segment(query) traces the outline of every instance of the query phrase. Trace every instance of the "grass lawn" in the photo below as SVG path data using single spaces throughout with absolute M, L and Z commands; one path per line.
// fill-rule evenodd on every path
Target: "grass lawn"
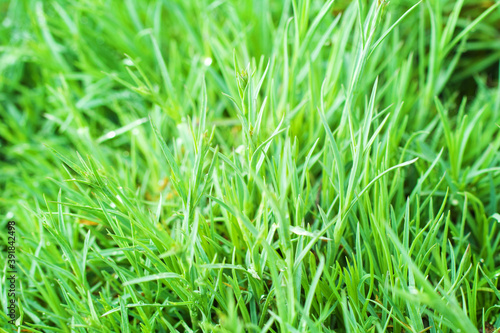
M 0 332 L 361 332 L 433 332 L 500 333 L 500 0 L 354 0 L 215 1 L 209 0 L 14 0 L 0 2 L 0 245 L 1 249 Z M 15 304 L 15 315 L 10 317 L 9 304 Z

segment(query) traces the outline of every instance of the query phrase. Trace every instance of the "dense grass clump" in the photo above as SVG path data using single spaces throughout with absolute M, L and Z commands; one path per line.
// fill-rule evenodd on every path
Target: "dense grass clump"
M 500 88 L 498 81 L 500 57 L 500 2 L 486 0 L 360 1 L 263 0 L 241 1 L 174 0 L 128 0 L 26 1 L 0 2 L 0 115 L 1 263 L 7 263 L 8 221 L 16 221 L 17 328 L 8 323 L 7 268 L 3 265 L 0 320 L 1 332 L 280 332 L 499 332 L 500 322 Z

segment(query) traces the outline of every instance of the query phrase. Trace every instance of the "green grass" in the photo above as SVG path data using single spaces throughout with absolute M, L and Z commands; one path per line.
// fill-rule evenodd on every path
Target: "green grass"
M 130 0 L 30 1 L 0 2 L 0 190 L 1 263 L 7 260 L 7 222 L 17 221 L 17 328 L 8 324 L 6 266 L 2 266 L 0 332 L 360 332 L 498 332 L 500 327 L 500 89 L 498 82 L 500 55 L 500 4 L 499 0 L 347 1 L 287 0 L 283 1 Z

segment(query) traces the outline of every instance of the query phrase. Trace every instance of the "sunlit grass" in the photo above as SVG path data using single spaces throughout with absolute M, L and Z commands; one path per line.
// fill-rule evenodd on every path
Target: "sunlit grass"
M 1 228 L 11 219 L 17 222 L 18 307 L 19 329 L 37 332 L 462 332 L 492 332 L 500 327 L 500 134 L 499 41 L 500 1 L 311 1 L 307 0 L 273 1 L 28 1 L 0 3 L 3 16 L 0 30 L 0 148 Z M 0 331 L 10 332 L 7 314 L 6 277 L 2 275 Z M 2 232 L 2 244 L 7 244 L 7 234 Z M 6 262 L 6 249 L 0 256 Z

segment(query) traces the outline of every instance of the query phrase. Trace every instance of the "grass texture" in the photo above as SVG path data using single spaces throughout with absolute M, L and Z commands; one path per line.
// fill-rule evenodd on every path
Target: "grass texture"
M 2 266 L 0 332 L 498 332 L 500 327 L 500 90 L 498 79 L 500 56 L 500 2 L 484 0 L 363 1 L 260 0 L 244 1 L 172 0 L 127 0 L 23 1 L 0 2 L 0 164 L 2 264 L 7 261 L 7 221 L 16 220 L 18 277 L 16 298 L 18 305 L 16 327 L 7 324 L 6 268 Z

